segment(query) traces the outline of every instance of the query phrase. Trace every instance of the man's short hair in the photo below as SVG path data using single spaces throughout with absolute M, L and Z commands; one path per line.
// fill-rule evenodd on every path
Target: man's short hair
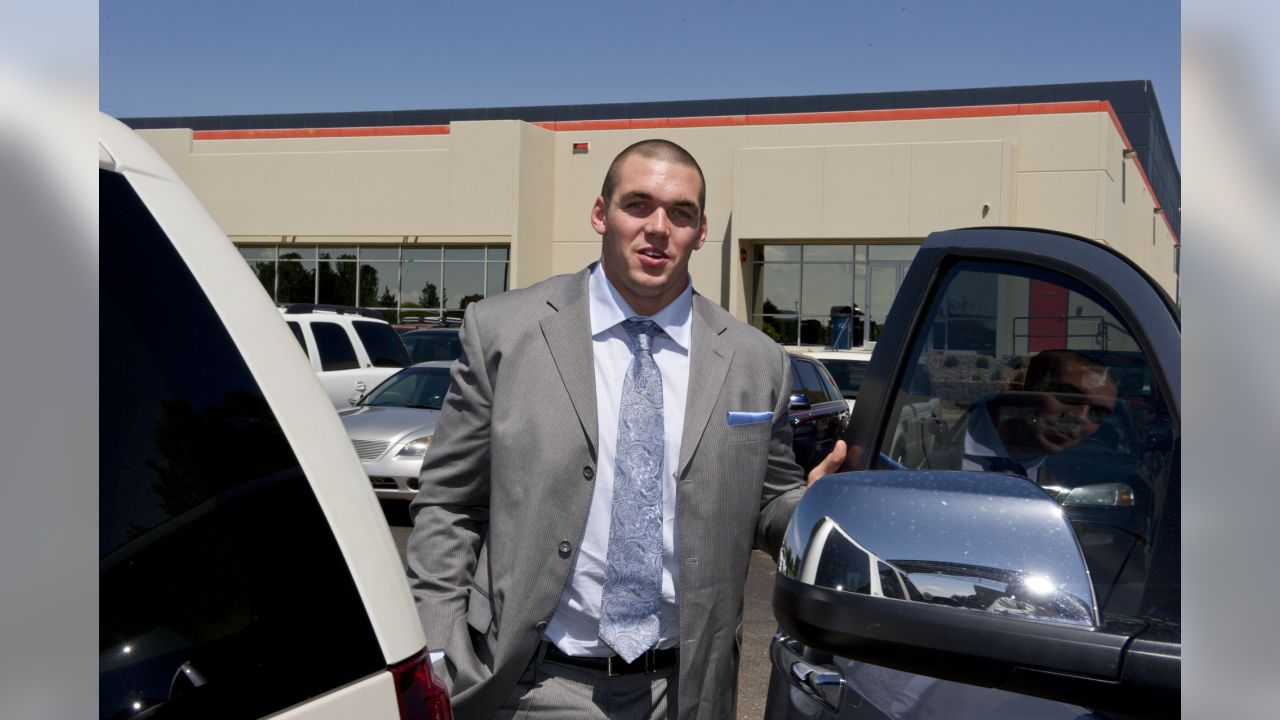
M 662 139 L 647 139 L 632 144 L 619 153 L 612 162 L 607 172 L 602 185 L 601 194 L 607 207 L 618 184 L 622 165 L 626 159 L 634 155 L 650 159 L 659 160 L 692 168 L 697 172 L 700 183 L 698 198 L 699 211 L 705 216 L 705 204 L 706 186 L 705 177 L 698 163 L 689 152 L 674 142 Z
M 1029 391 L 1038 391 L 1046 388 L 1060 377 L 1067 363 L 1078 363 L 1086 370 L 1100 373 L 1110 382 L 1105 365 L 1093 358 L 1075 351 L 1064 349 L 1055 349 L 1041 352 L 1031 358 L 1027 364 L 1023 388 Z

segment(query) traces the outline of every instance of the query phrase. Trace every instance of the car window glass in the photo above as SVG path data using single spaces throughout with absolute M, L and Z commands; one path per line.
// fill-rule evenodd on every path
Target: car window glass
M 1164 399 L 1161 381 L 1132 333 L 1110 306 L 1083 284 L 1067 277 L 1015 265 L 962 263 L 948 274 L 911 352 L 908 369 L 898 386 L 880 449 L 879 467 L 1004 472 L 1025 476 L 1058 500 L 1073 523 L 1090 571 L 1101 610 L 1122 614 L 1136 613 L 1149 561 L 1150 545 L 1168 483 L 1176 430 Z
M 354 348 L 344 328 L 337 323 L 322 321 L 313 321 L 311 327 L 321 361 L 321 367 L 323 371 L 345 370 L 358 368 L 359 364 Z
M 101 717 L 257 717 L 269 715 L 384 669 L 387 665 L 340 547 L 286 437 L 232 339 L 177 252 L 122 176 L 100 172 L 100 234 L 105 247 L 131 247 L 130 253 L 104 253 L 101 259 L 100 315 L 104 326 L 99 349 L 101 423 L 99 441 L 99 700 Z
M 384 323 L 357 320 L 353 322 L 354 329 L 361 340 L 374 366 L 404 368 L 410 364 L 405 348 L 399 337 L 389 325 Z
M 456 360 L 461 354 L 461 348 L 459 336 L 457 331 L 446 331 L 436 332 L 409 333 L 402 338 L 409 353 L 411 362 L 415 363 L 440 360 L 449 361 Z
M 369 394 L 361 404 L 376 406 L 398 406 L 431 409 L 441 409 L 444 397 L 449 389 L 451 379 L 448 368 L 439 367 L 409 368 L 391 377 Z
M 866 371 L 867 363 L 863 361 L 836 359 L 823 359 L 822 362 L 830 373 L 835 381 L 843 396 L 848 399 L 855 399 Z
M 829 399 L 825 386 L 816 367 L 812 362 L 804 360 L 796 360 L 794 364 L 796 376 L 799 381 L 798 387 L 792 390 L 794 394 L 801 394 L 805 396 L 809 403 L 814 404 L 828 401 Z
M 286 321 L 289 328 L 305 354 L 309 357 L 309 353 L 307 350 L 305 340 L 299 323 L 295 321 Z
M 831 375 L 821 363 L 816 363 L 814 367 L 821 379 L 824 390 L 824 395 L 828 401 L 834 401 L 839 399 L 843 396 L 841 392 Z

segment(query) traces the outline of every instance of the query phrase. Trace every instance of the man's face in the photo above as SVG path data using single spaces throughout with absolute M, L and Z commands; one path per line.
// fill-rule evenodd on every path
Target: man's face
M 1034 416 L 1032 426 L 1037 444 L 1047 453 L 1059 453 L 1096 433 L 1100 426 L 1114 411 L 1117 393 L 1115 384 L 1100 371 L 1076 361 L 1067 360 L 1059 369 L 1053 382 L 1039 389 L 1039 406 Z
M 697 200 L 701 189 L 699 175 L 695 168 L 632 154 L 624 161 L 612 198 L 597 197 L 591 215 L 592 226 L 602 237 L 602 262 L 605 275 L 630 306 L 641 315 L 654 315 L 681 294 L 688 281 L 688 266 L 691 255 L 705 242 L 707 223 Z

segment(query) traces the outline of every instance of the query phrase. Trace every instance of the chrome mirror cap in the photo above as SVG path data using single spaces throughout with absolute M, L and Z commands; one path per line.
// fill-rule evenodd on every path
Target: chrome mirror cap
M 854 594 L 951 607 L 998 615 L 1090 627 L 1099 625 L 1096 603 L 1086 564 L 1070 523 L 1057 502 L 1027 478 L 998 473 L 925 471 L 863 471 L 827 476 L 808 489 L 795 511 L 779 557 L 779 574 L 805 585 Z

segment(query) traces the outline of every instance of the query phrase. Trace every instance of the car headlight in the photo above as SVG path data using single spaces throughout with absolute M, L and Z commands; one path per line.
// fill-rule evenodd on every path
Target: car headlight
M 396 457 L 423 457 L 431 440 L 431 435 L 426 435 L 410 441 L 396 454 Z

